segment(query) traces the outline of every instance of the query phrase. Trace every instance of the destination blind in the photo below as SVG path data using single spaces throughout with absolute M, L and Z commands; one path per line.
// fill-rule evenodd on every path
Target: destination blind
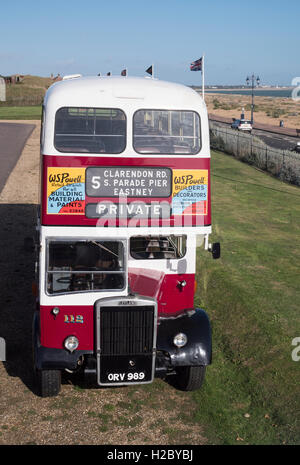
M 167 168 L 132 167 L 128 168 L 124 167 L 91 167 L 86 169 L 86 192 L 89 197 L 120 197 L 124 196 L 129 197 L 170 197 L 172 189 L 172 174 L 171 169 Z

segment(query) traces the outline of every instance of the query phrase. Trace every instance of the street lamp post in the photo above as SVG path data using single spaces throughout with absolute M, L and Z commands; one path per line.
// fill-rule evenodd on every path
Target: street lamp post
M 255 80 L 257 85 L 261 84 L 260 83 L 260 78 L 253 75 L 255 74 L 253 72 L 252 76 L 246 78 L 246 82 L 248 86 L 249 85 L 251 81 L 252 96 L 251 113 L 251 123 L 253 126 L 253 121 L 254 103 L 254 94 Z

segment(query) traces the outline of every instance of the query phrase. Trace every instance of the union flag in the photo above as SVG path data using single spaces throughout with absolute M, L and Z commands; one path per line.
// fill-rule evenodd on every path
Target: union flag
M 191 71 L 202 71 L 202 63 L 203 57 L 201 57 L 201 58 L 191 63 L 190 68 Z

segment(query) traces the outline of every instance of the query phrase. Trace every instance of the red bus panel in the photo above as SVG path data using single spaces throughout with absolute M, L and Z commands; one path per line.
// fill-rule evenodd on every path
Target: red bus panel
M 209 226 L 211 222 L 210 191 L 210 158 L 146 158 L 58 156 L 45 156 L 43 158 L 42 181 L 42 212 L 41 221 L 43 225 L 70 226 L 182 226 Z

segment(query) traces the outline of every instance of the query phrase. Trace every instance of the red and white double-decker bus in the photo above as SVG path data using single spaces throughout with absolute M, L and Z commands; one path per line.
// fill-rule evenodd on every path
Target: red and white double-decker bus
M 219 254 L 219 244 L 210 245 L 211 221 L 209 127 L 206 107 L 201 97 L 191 88 L 150 78 L 70 76 L 51 86 L 45 95 L 41 132 L 41 205 L 38 223 L 38 303 L 33 322 L 34 350 L 34 365 L 40 396 L 58 395 L 61 385 L 61 371 L 80 371 L 95 378 L 95 383 L 102 386 L 150 383 L 156 377 L 170 376 L 175 385 L 184 390 L 199 389 L 204 378 L 205 368 L 211 361 L 211 333 L 209 320 L 205 310 L 194 308 L 196 249 L 199 242 L 217 258 Z

